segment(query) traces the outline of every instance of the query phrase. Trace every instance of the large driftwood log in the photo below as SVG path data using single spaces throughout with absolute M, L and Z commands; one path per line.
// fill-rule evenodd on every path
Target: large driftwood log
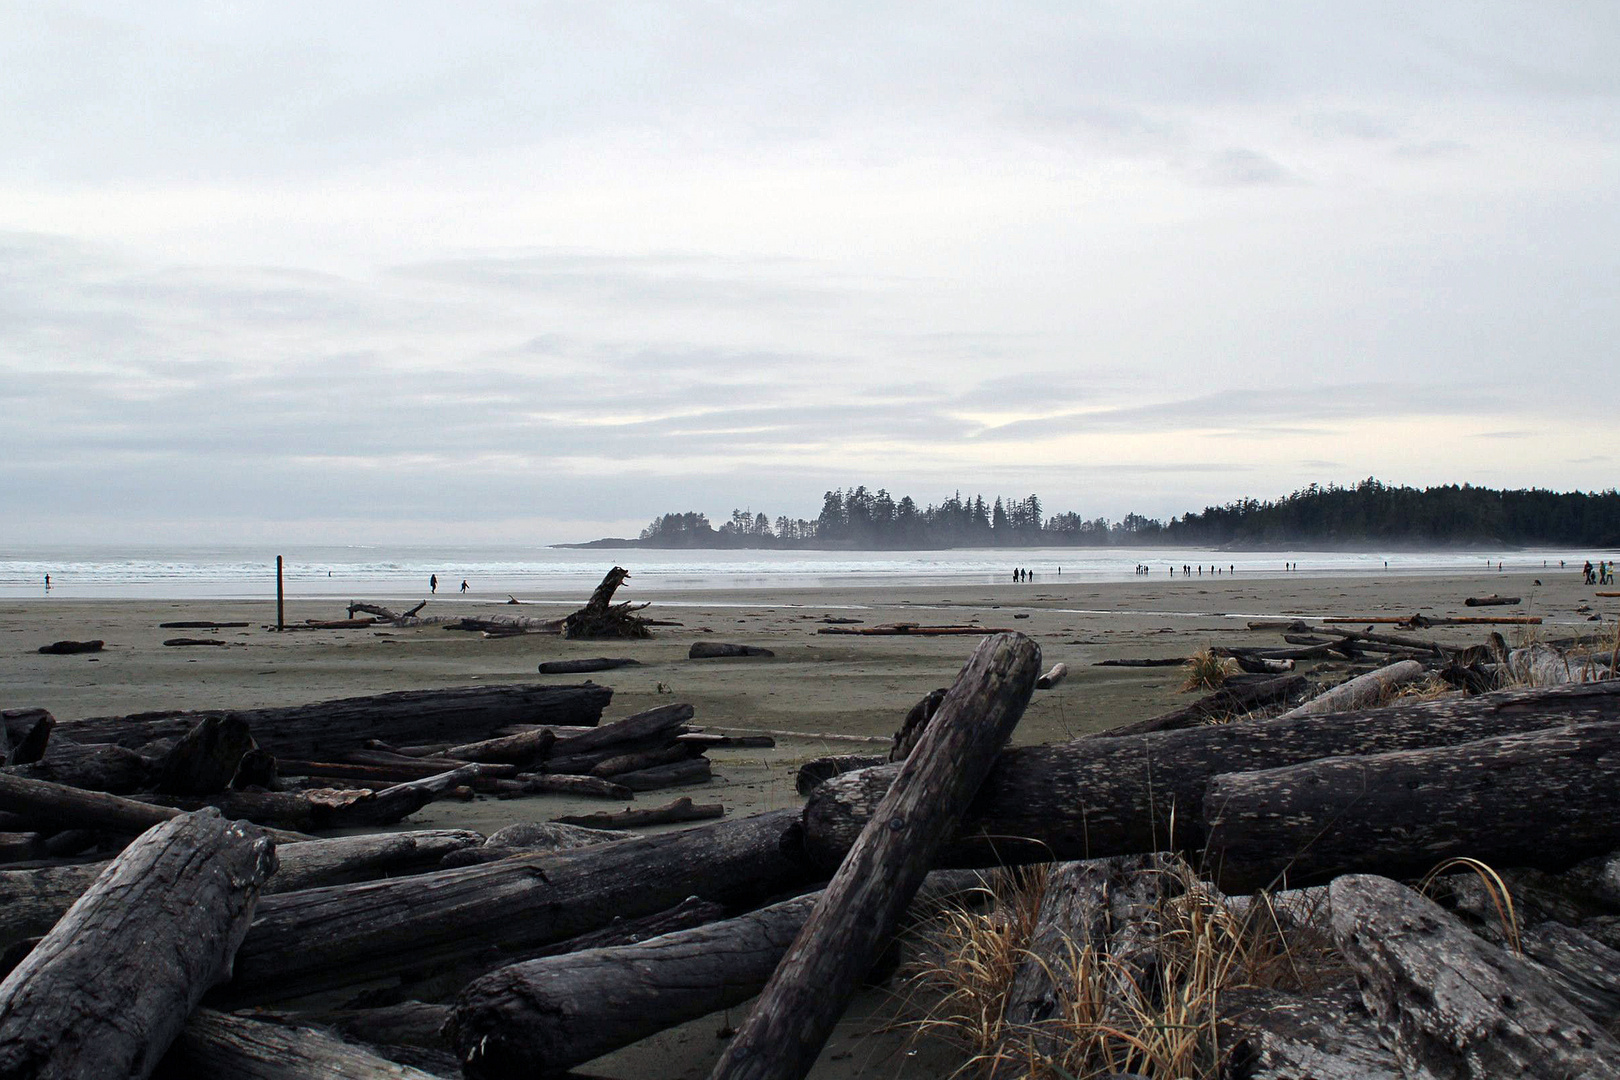
M 695 804 L 690 797 L 681 797 L 659 807 L 644 809 L 628 809 L 618 812 L 601 812 L 585 815 L 564 815 L 554 820 L 556 824 L 576 826 L 596 830 L 622 829 L 709 819 L 722 817 L 725 809 L 721 803 Z
M 276 1000 L 498 948 L 514 951 L 562 940 L 601 927 L 615 917 L 630 918 L 661 911 L 693 894 L 723 903 L 754 901 L 812 879 L 808 869 L 781 853 L 781 836 L 797 815 L 786 810 L 672 833 L 542 855 L 523 855 L 490 864 L 411 877 L 266 897 L 238 958 L 231 996 L 242 1001 Z
M 1283 872 L 1295 886 L 1357 871 L 1416 877 L 1448 857 L 1471 856 L 1495 865 L 1560 870 L 1620 847 L 1620 804 L 1611 796 L 1620 784 L 1620 722 L 1565 726 L 1480 740 L 1459 745 L 1358 757 L 1327 758 L 1277 769 L 1219 775 L 1210 782 L 1204 801 L 1210 859 L 1224 888 L 1236 892 L 1266 886 Z
M 418 873 L 437 868 L 450 853 L 475 846 L 484 840 L 478 833 L 461 830 L 425 830 L 284 843 L 277 850 L 279 867 L 260 890 L 264 895 Z M 0 871 L 0 948 L 46 933 L 111 863 L 95 862 L 76 865 Z
M 600 657 L 596 658 L 549 661 L 539 663 L 538 670 L 540 674 L 585 674 L 627 666 L 639 666 L 642 662 L 633 658 L 614 658 Z
M 613 695 L 610 688 L 588 684 L 580 685 L 511 684 L 399 692 L 334 700 L 307 705 L 243 710 L 176 711 L 93 718 L 61 723 L 58 732 L 80 743 L 112 743 L 135 748 L 163 738 L 180 738 L 207 716 L 235 715 L 246 722 L 259 746 L 279 756 L 309 759 L 363 746 L 368 739 L 383 738 L 392 743 L 464 742 L 514 722 L 594 726 Z
M 315 1028 L 279 1024 L 202 1008 L 186 1024 L 157 1071 L 158 1080 L 190 1080 L 201 1077 L 230 1077 L 234 1080 L 438 1080 L 437 1075 L 397 1063 Z
M 635 793 L 628 787 L 607 779 L 591 776 L 539 773 L 521 774 L 512 781 L 517 787 L 516 794 L 556 794 L 620 800 L 632 799 Z
M 127 794 L 137 791 L 145 784 L 150 770 L 140 754 L 123 747 L 107 745 L 82 745 L 60 737 L 50 740 L 42 755 L 31 763 L 6 766 L 3 774 L 24 778 L 45 781 L 85 790 Z M 19 756 L 27 756 L 31 748 L 25 746 L 19 749 Z
M 233 956 L 248 927 L 261 885 L 275 867 L 274 843 L 257 830 L 230 823 L 214 812 L 206 811 L 155 827 L 126 849 L 23 962 L 0 983 L 0 1075 L 22 1077 L 147 1077 L 207 990 L 228 977 Z
M 154 805 L 105 793 L 85 791 L 59 784 L 0 773 L 0 810 L 13 812 L 28 820 L 45 823 L 66 829 L 87 829 L 102 830 L 120 835 L 136 835 L 153 826 L 181 815 L 184 810 Z M 307 836 L 272 831 L 272 835 L 281 840 L 307 840 Z
M 1342 987 L 1311 994 L 1291 994 L 1273 990 L 1242 988 L 1226 992 L 1221 1004 L 1220 1043 L 1230 1049 L 1225 1076 L 1237 1080 L 1407 1080 L 1394 1054 L 1384 1046 L 1378 1029 L 1354 988 Z
M 991 865 L 998 861 L 1046 861 L 1174 849 L 1197 853 L 1206 842 L 1201 810 L 1208 781 L 1217 774 L 1282 767 L 1321 758 L 1443 746 L 1568 723 L 1620 720 L 1620 681 L 1523 690 L 1393 706 L 1356 713 L 1211 726 L 1125 738 L 1089 738 L 1059 745 L 1004 750 L 974 804 L 955 845 L 943 854 L 944 865 Z M 824 782 L 812 792 L 805 807 L 803 836 L 807 856 L 824 871 L 837 866 L 898 770 L 892 764 L 854 772 Z
M 665 935 L 639 944 L 569 953 L 503 968 L 468 985 L 445 1029 L 470 1080 L 503 1080 L 560 1072 L 679 1023 L 742 1003 L 763 988 L 820 897 L 816 892 L 730 919 Z
M 67 655 L 102 651 L 105 643 L 100 639 L 93 640 L 61 640 L 39 647 L 37 651 L 42 654 Z
M 1416 660 L 1403 660 L 1356 677 L 1321 694 L 1284 714 L 1288 718 L 1359 710 L 1374 706 L 1385 700 L 1394 690 L 1422 679 L 1426 669 Z
M 1514 1076 L 1620 1078 L 1620 1044 L 1569 1001 L 1535 965 L 1479 939 L 1439 906 L 1387 878 L 1347 874 L 1331 886 L 1332 921 L 1336 943 L 1357 973 L 1365 1004 L 1386 1030 L 1388 1044 L 1406 1069 L 1417 1075 L 1480 1078 Z
M 639 792 L 658 790 L 671 787 L 693 785 L 707 783 L 712 777 L 712 765 L 706 757 L 684 758 L 672 763 L 614 775 L 611 781 Z
M 956 828 L 1001 747 L 1024 712 L 1040 673 L 1040 647 L 1022 634 L 1000 634 L 980 642 L 835 875 L 711 1077 L 715 1080 L 776 1077 L 797 1079 L 807 1074 L 862 976 L 871 966 L 931 867 L 936 852 Z
M 1537 962 L 1549 975 L 1560 992 L 1612 1034 L 1616 1034 L 1616 1024 L 1620 1017 L 1620 952 L 1573 927 L 1552 921 L 1546 921 L 1524 932 L 1521 939 L 1524 956 Z
M 449 852 L 442 859 L 440 865 L 445 868 L 476 865 L 526 853 L 569 850 L 601 843 L 634 838 L 635 834 L 627 831 L 581 827 L 571 823 L 521 822 L 494 832 L 478 846 L 472 846 Z
M 320 788 L 294 792 L 264 792 L 230 791 L 207 797 L 149 795 L 153 801 L 189 810 L 212 805 L 230 817 L 302 832 L 395 824 L 456 787 L 474 782 L 486 766 L 470 763 L 447 772 L 394 784 L 376 790 L 361 788 L 352 790 Z
M 775 656 L 774 651 L 764 647 L 731 643 L 711 642 L 694 642 L 689 649 L 688 658 L 692 659 L 748 657 L 771 658 Z
M 1611 678 L 1607 663 L 1589 658 L 1572 658 L 1556 649 L 1540 643 L 1536 643 L 1521 649 L 1514 649 L 1508 653 L 1507 664 L 1509 674 L 1523 685 L 1546 686 L 1572 682 L 1589 682 Z
M 815 759 L 800 766 L 796 776 L 796 789 L 800 795 L 807 795 L 822 782 L 835 776 L 888 762 L 887 756 L 869 755 L 833 755 Z
M 526 1077 L 567 1068 L 683 1022 L 744 1002 L 762 989 L 819 899 L 818 891 L 723 921 L 711 921 L 694 929 L 678 926 L 636 942 L 588 947 L 586 937 L 564 944 L 580 946 L 495 971 L 464 988 L 446 1032 L 460 1051 L 467 1077 Z M 935 872 L 928 876 L 911 913 L 924 904 L 924 894 L 952 895 L 964 890 L 961 872 Z
M 650 709 L 571 737 L 559 739 L 552 746 L 551 755 L 554 760 L 569 758 L 656 737 L 661 737 L 682 725 L 694 715 L 693 705 L 683 703 L 673 703 Z M 613 753 L 623 753 L 622 749 L 615 749 Z
M 1243 683 L 1226 686 L 1189 705 L 1158 716 L 1097 733 L 1089 738 L 1117 737 L 1183 729 L 1203 725 L 1213 718 L 1245 713 L 1265 705 L 1287 700 L 1304 689 L 1307 680 L 1301 675 L 1288 675 L 1252 683 Z
M 44 755 L 56 720 L 47 710 L 35 708 L 0 710 L 0 751 L 5 754 L 3 763 L 9 765 L 22 765 L 39 761 Z
M 532 731 L 453 746 L 444 752 L 444 756 L 464 761 L 490 763 L 508 763 L 520 766 L 528 766 L 544 760 L 549 754 L 558 737 L 550 728 L 538 728 Z

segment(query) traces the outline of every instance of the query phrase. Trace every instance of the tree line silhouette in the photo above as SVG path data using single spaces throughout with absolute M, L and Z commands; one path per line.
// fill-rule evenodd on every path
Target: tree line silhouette
M 738 509 L 716 529 L 702 512 L 664 514 L 640 532 L 640 542 L 651 547 L 719 547 L 889 549 L 984 547 L 1151 545 L 1272 547 L 1311 544 L 1342 546 L 1362 543 L 1427 545 L 1486 544 L 1620 547 L 1620 492 L 1562 493 L 1539 489 L 1501 490 L 1464 484 L 1419 488 L 1387 485 L 1371 477 L 1352 486 L 1313 484 L 1274 501 L 1243 499 L 1162 521 L 1133 513 L 1116 522 L 1067 512 L 1044 516 L 1039 496 L 964 498 L 959 491 L 938 505 L 919 506 L 909 495 L 895 500 L 886 489 L 870 490 L 864 486 L 825 492 L 821 511 L 815 519 L 779 517 Z

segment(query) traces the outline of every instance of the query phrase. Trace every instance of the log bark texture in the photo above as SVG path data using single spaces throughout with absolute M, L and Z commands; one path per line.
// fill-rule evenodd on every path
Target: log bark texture
M 797 815 L 786 810 L 672 833 L 542 855 L 524 855 L 481 866 L 447 870 L 400 879 L 313 890 L 265 898 L 238 958 L 230 996 L 241 1001 L 277 1000 L 304 992 L 351 984 L 439 960 L 451 960 L 493 948 L 513 950 L 548 944 L 599 928 L 616 917 L 630 918 L 661 911 L 692 895 L 725 903 L 754 901 L 812 879 L 808 869 L 780 852 L 781 836 Z
M 1245 988 L 1227 992 L 1222 1002 L 1221 1043 L 1230 1050 L 1225 1078 L 1235 1080 L 1408 1080 L 1394 1054 L 1384 1045 L 1378 1028 L 1354 988 L 1345 987 L 1307 995 Z
M 986 638 L 975 650 L 840 867 L 711 1077 L 715 1080 L 754 1078 L 801 1078 L 808 1072 L 860 979 L 870 967 L 934 862 L 934 854 L 952 833 L 1028 703 L 1040 672 L 1040 648 L 1021 633 Z
M 244 755 L 255 746 L 246 721 L 239 715 L 207 716 L 182 737 L 159 763 L 157 788 L 165 792 L 184 795 L 207 795 L 225 790 L 230 784 Z
M 1201 812 L 1207 783 L 1217 774 L 1281 767 L 1322 758 L 1442 746 L 1569 723 L 1620 720 L 1620 681 L 1500 692 L 1473 697 L 1398 705 L 1356 713 L 1214 726 L 1122 738 L 1087 738 L 1059 745 L 1004 750 L 969 813 L 956 843 L 942 853 L 943 865 L 971 866 L 1010 862 L 1076 859 L 1159 850 L 1201 851 L 1206 838 Z M 837 866 L 898 770 L 892 764 L 854 772 L 825 781 L 810 794 L 804 813 L 802 838 L 808 858 L 824 870 Z
M 262 883 L 275 869 L 274 843 L 257 830 L 230 823 L 214 812 L 206 811 L 155 827 L 126 849 L 23 962 L 0 983 L 0 1075 L 11 1077 L 148 1077 L 208 988 L 228 978 L 233 956 L 248 927 Z
M 1227 891 L 1240 892 L 1266 886 L 1284 872 L 1290 885 L 1315 883 L 1339 874 L 1367 871 L 1399 877 L 1420 875 L 1448 857 L 1468 856 L 1501 866 L 1562 870 L 1620 847 L 1620 804 L 1612 796 L 1620 785 L 1620 722 L 1568 726 L 1480 740 L 1459 745 L 1359 757 L 1328 758 L 1277 769 L 1220 775 L 1211 780 L 1204 801 L 1210 862 Z
M 94 718 L 61 723 L 60 733 L 80 743 L 114 743 L 134 748 L 159 739 L 181 737 L 207 716 L 235 715 L 246 722 L 259 746 L 279 756 L 312 759 L 328 752 L 362 748 L 368 739 L 381 738 L 394 743 L 463 742 L 514 722 L 594 726 L 610 700 L 612 689 L 591 684 L 578 685 L 511 684 L 400 692 L 328 701 L 307 705 L 258 709 L 161 712 Z
M 1385 1030 L 1386 1041 L 1405 1069 L 1418 1075 L 1450 1078 L 1547 1077 L 1620 1078 L 1620 1045 L 1556 989 L 1550 979 L 1531 963 L 1479 939 L 1437 905 L 1387 878 L 1346 874 L 1330 886 L 1335 941 L 1357 974 L 1365 1004 Z
M 314 1028 L 280 1024 L 204 1009 L 190 1018 L 156 1073 L 161 1080 L 191 1080 L 208 1077 L 229 1077 L 235 1080 L 440 1080 L 435 1074 L 395 1063 L 366 1049 Z
M 31 763 L 5 766 L 4 775 L 50 782 L 89 791 L 129 794 L 145 786 L 150 770 L 140 754 L 123 747 L 106 745 L 81 745 L 64 738 L 53 738 L 43 749 L 43 754 Z M 31 749 L 26 745 L 19 749 L 19 756 L 27 756 Z

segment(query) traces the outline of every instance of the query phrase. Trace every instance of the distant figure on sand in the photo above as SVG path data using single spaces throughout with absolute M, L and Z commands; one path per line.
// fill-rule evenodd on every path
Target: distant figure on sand
M 436 574 L 430 574 L 430 593 L 436 594 L 437 580 Z
M 469 587 L 468 582 L 464 579 L 461 583 L 460 588 L 460 592 L 464 594 L 469 591 Z
M 44 586 L 46 591 L 49 591 L 51 587 L 51 582 L 49 573 L 44 574 Z

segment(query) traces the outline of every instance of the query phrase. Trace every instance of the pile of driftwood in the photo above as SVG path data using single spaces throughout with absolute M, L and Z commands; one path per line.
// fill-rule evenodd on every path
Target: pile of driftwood
M 1620 1050 L 1608 1030 L 1619 995 L 1620 906 L 1599 897 L 1565 930 L 1514 926 L 1524 957 L 1468 933 L 1455 916 L 1397 885 L 1454 856 L 1607 882 L 1620 837 L 1620 681 L 1592 682 L 1032 747 L 1003 748 L 1041 673 L 1039 648 L 1018 634 L 986 638 L 897 761 L 834 776 L 811 789 L 805 806 L 645 837 L 571 836 L 567 850 L 485 851 L 450 869 L 347 867 L 338 881 L 309 874 L 337 857 L 203 810 L 155 825 L 102 870 L 65 912 L 50 880 L 9 878 L 0 888 L 57 896 L 54 926 L 8 954 L 16 967 L 0 986 L 0 1076 L 30 1069 L 96 1075 L 425 1076 L 511 1077 L 556 1074 L 658 1030 L 760 995 L 714 1071 L 715 1078 L 804 1076 L 861 979 L 873 970 L 914 898 L 946 869 L 1149 855 L 1186 858 L 1229 900 L 1330 883 L 1330 930 L 1357 979 L 1326 1004 L 1299 997 L 1257 999 L 1233 1018 L 1231 1076 L 1380 1075 L 1377 1071 L 1327 1072 L 1310 1040 L 1361 1046 L 1387 1076 L 1612 1075 Z M 1052 931 L 1083 945 L 1098 909 L 1071 903 L 1076 918 Z M 1130 935 L 1109 906 L 1108 947 Z M 366 991 L 333 1013 L 330 991 Z

